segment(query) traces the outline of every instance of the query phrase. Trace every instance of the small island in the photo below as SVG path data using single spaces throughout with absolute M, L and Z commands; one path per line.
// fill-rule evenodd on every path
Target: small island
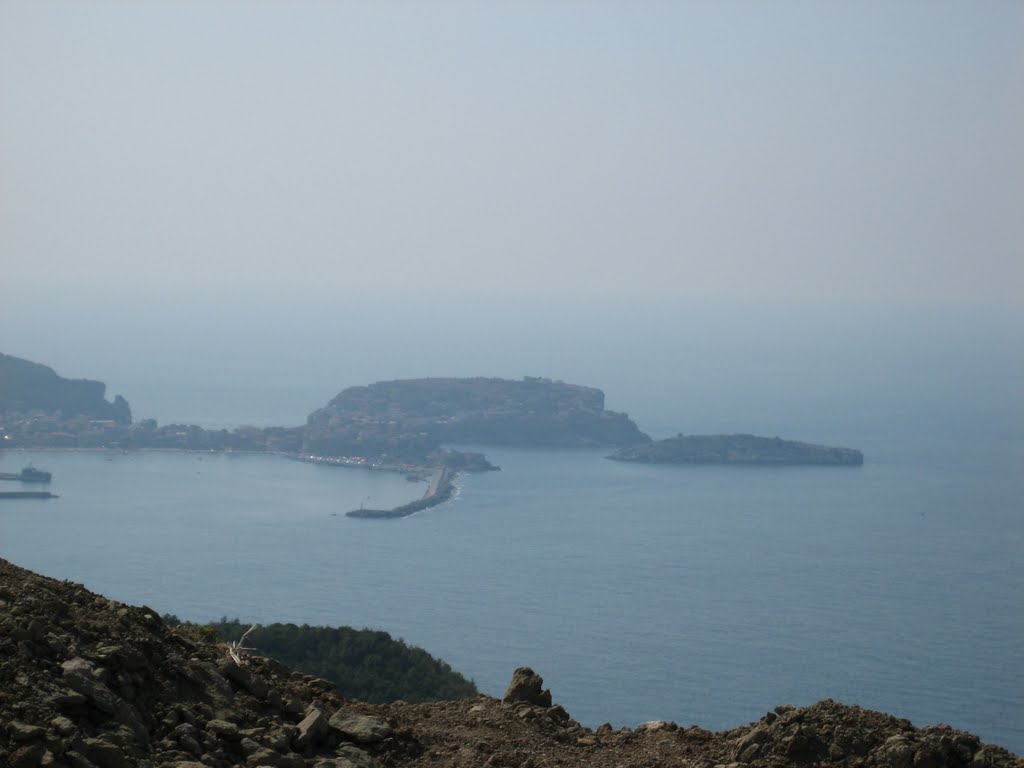
M 606 458 L 616 461 L 679 464 L 792 465 L 835 466 L 862 466 L 864 459 L 862 453 L 856 449 L 829 446 L 744 434 L 726 435 L 684 435 L 619 450 Z

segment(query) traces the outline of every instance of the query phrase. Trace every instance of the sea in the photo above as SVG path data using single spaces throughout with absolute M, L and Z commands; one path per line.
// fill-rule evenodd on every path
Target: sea
M 655 438 L 681 433 L 744 432 L 858 448 L 866 454 L 863 467 L 652 466 L 608 461 L 605 450 L 539 450 L 477 445 L 501 471 L 461 475 L 453 499 L 397 521 L 345 518 L 350 508 L 393 506 L 420 497 L 426 486 L 394 473 L 314 465 L 276 456 L 172 452 L 0 451 L 0 472 L 32 465 L 52 471 L 54 500 L 3 501 L 0 510 L 0 557 L 55 578 L 72 580 L 113 598 L 200 622 L 217 618 L 380 628 L 442 658 L 488 693 L 500 697 L 517 666 L 531 666 L 574 718 L 589 726 L 663 719 L 720 730 L 752 722 L 778 704 L 805 705 L 827 698 L 893 713 L 919 725 L 945 723 L 1024 754 L 1024 359 L 1019 312 L 835 309 L 607 308 L 554 316 L 542 306 L 494 317 L 471 305 L 488 322 L 444 336 L 453 318 L 425 314 L 422 327 L 371 329 L 334 339 L 304 325 L 305 353 L 279 328 L 242 339 L 222 330 L 166 337 L 150 349 L 124 329 L 120 344 L 88 344 L 89 321 L 77 343 L 40 331 L 3 350 L 52 365 L 64 375 L 104 379 L 132 403 L 136 417 L 216 426 L 295 424 L 343 388 L 379 379 L 423 375 L 541 375 L 604 388 L 609 408 L 626 412 Z

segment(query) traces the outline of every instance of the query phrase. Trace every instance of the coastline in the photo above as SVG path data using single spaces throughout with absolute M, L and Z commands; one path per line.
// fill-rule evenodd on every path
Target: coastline
M 269 455 L 301 462 L 333 467 L 405 474 L 410 481 L 420 481 L 429 476 L 431 480 L 427 490 L 421 498 L 402 504 L 390 509 L 359 509 L 346 512 L 346 516 L 355 518 L 396 519 L 438 505 L 450 499 L 455 489 L 454 483 L 459 471 L 446 466 L 436 467 L 413 464 L 387 464 L 354 457 L 337 457 L 278 451 L 218 449 L 197 449 L 162 447 L 142 447 L 129 449 L 104 447 L 19 447 L 10 450 L 39 453 L 48 452 L 73 453 L 99 453 L 122 454 L 149 452 L 155 453 L 261 455 Z M 9 493 L 1 498 L 59 498 L 52 494 L 43 495 L 35 492 Z

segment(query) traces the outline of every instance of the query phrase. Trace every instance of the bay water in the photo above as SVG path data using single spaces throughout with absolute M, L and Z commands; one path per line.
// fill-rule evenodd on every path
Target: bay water
M 533 665 L 574 717 L 592 726 L 666 718 L 717 729 L 742 724 L 780 703 L 808 704 L 825 696 L 910 717 L 917 723 L 949 722 L 1019 751 L 1024 747 L 1020 692 L 1024 683 L 1022 527 L 1017 503 L 965 468 L 930 474 L 894 462 L 870 461 L 862 468 L 667 467 L 614 463 L 595 451 L 489 450 L 501 472 L 462 476 L 454 500 L 402 520 L 366 521 L 342 516 L 364 502 L 383 507 L 416 498 L 424 487 L 395 474 L 311 465 L 271 456 L 169 453 L 9 452 L 3 456 L 5 469 L 33 463 L 53 471 L 58 500 L 5 502 L 0 519 L 0 555 L 45 574 L 78 581 L 110 597 L 200 621 L 220 617 L 381 628 L 439 655 L 492 695 L 500 695 L 516 665 Z
M 464 327 L 458 344 L 436 344 L 452 319 L 424 313 L 422 327 L 330 339 L 314 324 L 250 334 L 227 354 L 227 335 L 204 345 L 202 334 L 168 335 L 166 344 L 148 350 L 149 326 L 134 344 L 121 325 L 118 349 L 133 349 L 131 357 L 29 326 L 4 350 L 52 364 L 63 374 L 102 377 L 132 402 L 136 417 L 220 426 L 296 423 L 344 386 L 415 375 L 546 375 L 605 388 L 609 409 L 624 410 L 656 438 L 684 432 L 744 432 L 860 448 L 867 456 L 863 468 L 675 467 L 615 463 L 594 450 L 560 451 L 479 447 L 502 471 L 461 475 L 453 500 L 401 520 L 354 520 L 342 514 L 361 505 L 384 507 L 418 498 L 426 487 L 396 474 L 306 464 L 275 456 L 150 452 L 0 452 L 0 472 L 31 464 L 52 471 L 54 500 L 1 502 L 0 556 L 49 576 L 73 580 L 110 597 L 199 621 L 221 618 L 381 628 L 445 659 L 489 694 L 501 695 L 516 665 L 531 665 L 574 717 L 590 726 L 663 718 L 717 729 L 745 724 L 781 702 L 804 705 L 825 697 L 890 712 L 923 724 L 945 722 L 1024 753 L 1024 386 L 1020 318 L 961 315 L 760 315 L 731 322 L 729 313 L 629 311 L 543 318 L 523 312 L 485 323 Z M 304 347 L 265 347 L 284 336 L 305 338 Z

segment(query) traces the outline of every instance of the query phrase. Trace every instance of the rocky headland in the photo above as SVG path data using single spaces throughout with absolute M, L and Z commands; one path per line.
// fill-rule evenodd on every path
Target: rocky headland
M 744 434 L 727 435 L 680 435 L 676 437 L 621 449 L 607 457 L 611 460 L 650 463 L 689 464 L 793 465 L 842 466 L 859 466 L 863 464 L 863 453 L 854 449 L 820 445 L 782 439 L 777 437 L 770 438 Z
M 390 456 L 406 458 L 427 455 L 449 444 L 476 444 L 536 447 L 615 447 L 648 442 L 649 438 L 624 414 L 606 410 L 602 390 L 529 376 L 521 380 L 489 378 L 436 378 L 384 381 L 365 386 L 348 388 L 309 416 L 303 437 L 304 452 L 334 455 Z
M 750 725 L 719 733 L 660 720 L 631 728 L 584 727 L 556 702 L 532 669 L 518 668 L 504 697 L 421 704 L 396 703 L 373 705 L 353 701 L 326 680 L 298 673 L 234 644 L 219 643 L 188 629 L 168 627 L 155 611 L 106 599 L 77 584 L 46 578 L 0 560 L 0 763 L 11 768 L 227 768 L 231 766 L 290 768 L 427 768 L 485 766 L 489 768 L 552 768 L 562 766 L 678 768 L 847 766 L 861 768 L 1024 768 L 1024 760 L 968 734 L 942 725 L 917 728 L 907 720 L 826 700 L 808 707 L 779 706 Z
M 130 407 L 124 398 L 117 394 L 112 402 L 105 399 L 106 386 L 103 382 L 86 379 L 67 379 L 58 375 L 52 368 L 16 357 L 0 353 L 0 413 L 41 413 L 54 414 L 63 420 L 81 419 L 110 421 L 119 424 L 130 424 L 132 419 Z

